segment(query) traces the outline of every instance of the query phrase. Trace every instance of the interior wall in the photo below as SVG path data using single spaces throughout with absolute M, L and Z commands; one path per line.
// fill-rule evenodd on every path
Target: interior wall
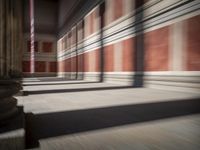
M 52 34 L 56 34 L 57 32 L 57 15 L 58 1 L 56 0 L 34 0 L 34 21 L 35 33 Z M 26 33 L 30 31 L 30 22 L 29 1 L 27 0 L 25 0 L 23 1 L 24 5 L 24 20 L 23 24 L 24 28 L 24 32 Z
M 56 0 L 34 0 L 34 17 L 35 39 L 35 71 L 34 76 L 56 76 L 57 68 L 57 64 L 56 62 L 57 58 L 56 43 L 58 15 L 58 1 Z M 24 24 L 23 55 L 23 60 L 22 65 L 23 75 L 27 77 L 28 76 L 32 76 L 30 73 L 30 29 L 29 2 L 28 0 L 24 0 L 24 14 L 23 19 L 24 17 L 23 26 Z
M 186 3 L 183 1 L 160 1 L 154 0 L 141 2 L 143 1 L 125 0 L 105 0 L 105 4 L 101 2 L 88 12 L 86 12 L 82 18 L 76 22 L 69 22 L 65 30 L 59 30 L 59 34 L 57 43 L 58 73 L 59 76 L 71 79 L 79 78 L 99 81 L 102 75 L 104 81 L 124 83 L 131 85 L 138 86 L 135 84 L 140 84 L 140 86 L 148 86 L 152 87 L 181 89 L 188 88 L 192 91 L 194 87 L 198 90 L 199 86 L 198 82 L 200 75 L 199 71 L 200 61 L 199 52 L 196 46 L 199 41 L 198 35 L 194 34 L 199 21 L 198 1 L 189 1 Z

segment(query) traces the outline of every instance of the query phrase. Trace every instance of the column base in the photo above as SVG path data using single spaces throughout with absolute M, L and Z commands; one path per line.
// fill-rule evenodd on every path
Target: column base
M 23 107 L 18 107 L 18 113 L 14 116 L 8 120 L 1 124 L 0 129 L 0 149 L 5 150 L 20 150 L 24 149 L 25 137 L 25 120 L 24 116 Z

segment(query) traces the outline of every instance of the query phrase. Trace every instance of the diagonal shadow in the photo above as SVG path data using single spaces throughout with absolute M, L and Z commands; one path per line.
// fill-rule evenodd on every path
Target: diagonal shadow
M 105 65 L 104 58 L 105 60 L 104 56 L 105 58 L 104 54 L 105 56 L 104 51 L 105 51 L 104 48 L 104 33 L 103 29 L 105 25 L 105 2 L 102 2 L 99 7 L 99 11 L 100 25 L 100 42 L 99 57 L 100 57 L 99 62 L 99 67 L 100 73 L 99 78 L 99 82 L 103 82 L 104 80 L 104 72 L 105 70 L 104 69 Z
M 99 108 L 83 110 L 68 111 L 64 112 L 59 112 L 44 114 L 31 114 L 33 113 L 26 114 L 26 141 L 27 147 L 33 147 L 38 145 L 38 140 L 45 138 L 82 132 L 100 129 L 131 124 L 139 123 L 143 122 L 156 120 L 187 115 L 195 114 L 200 113 L 200 98 L 193 98 L 195 99 L 179 100 L 170 101 L 139 104 L 126 105 L 120 106 L 116 106 L 103 108 Z
M 42 83 L 36 84 L 38 83 L 32 84 L 30 84 L 26 83 L 28 84 L 23 84 L 23 86 L 38 86 L 42 85 L 40 86 L 45 85 L 62 85 L 75 84 L 89 84 L 94 83 L 98 83 L 100 82 L 92 81 L 90 82 L 77 82 L 65 83 L 59 82 L 61 83 Z
M 133 85 L 136 87 L 143 87 L 144 81 L 143 77 L 144 75 L 144 62 L 145 52 L 144 35 L 144 25 L 143 21 L 144 17 L 144 10 L 143 6 L 144 4 L 144 0 L 138 0 L 140 1 L 135 1 L 135 11 L 136 9 L 135 20 L 136 24 L 135 25 L 133 28 L 134 31 L 135 29 L 135 40 L 133 40 L 134 44 L 133 43 L 135 51 L 134 50 L 133 68 L 134 66 L 133 70 L 135 71 L 135 73 L 133 77 Z
M 46 90 L 30 91 L 23 91 L 23 96 L 33 95 L 40 94 L 50 94 L 61 93 L 76 92 L 82 92 L 93 91 L 108 90 L 124 89 L 133 88 L 133 86 L 112 86 L 108 87 L 97 87 L 83 88 L 67 89 L 58 89 Z

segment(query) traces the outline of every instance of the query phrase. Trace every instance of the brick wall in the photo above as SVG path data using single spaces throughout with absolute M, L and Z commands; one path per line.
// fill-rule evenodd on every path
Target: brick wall
M 56 50 L 56 46 L 54 37 L 45 35 L 38 35 L 37 33 L 35 40 L 35 76 L 43 76 L 56 75 L 57 70 L 56 55 L 57 51 Z M 25 40 L 23 56 L 22 68 L 24 75 L 25 76 L 30 76 L 30 45 L 29 34 L 24 34 Z M 61 45 L 59 45 L 60 47 L 61 49 Z
M 104 72 L 135 72 L 135 62 L 136 52 L 140 51 L 136 44 L 136 40 L 139 35 L 143 34 L 144 52 L 144 72 L 156 72 L 179 71 L 200 71 L 200 53 L 199 49 L 200 45 L 200 22 L 200 15 L 186 14 L 182 18 L 178 16 L 178 17 L 160 22 L 158 21 L 166 19 L 165 17 L 155 16 L 156 19 L 152 18 L 148 18 L 143 22 L 138 24 L 143 26 L 141 29 L 137 24 L 131 29 L 129 22 L 136 22 L 134 11 L 136 6 L 133 0 L 105 0 L 105 17 L 102 19 L 104 23 L 104 28 L 100 29 L 100 7 L 99 5 L 92 9 L 78 24 L 74 26 L 58 41 L 59 53 L 60 55 L 58 59 L 63 59 L 57 63 L 59 64 L 58 72 L 82 72 L 99 72 L 100 70 L 101 61 L 104 60 Z M 171 6 L 174 2 L 160 2 L 150 5 L 152 1 L 145 0 L 143 17 L 152 16 L 156 10 L 169 4 Z M 184 38 L 175 39 L 175 41 L 171 41 L 173 34 L 177 34 L 179 32 L 172 32 L 172 26 L 180 22 L 184 22 L 187 26 L 183 28 L 184 33 L 183 34 Z M 180 56 L 175 56 L 177 49 L 177 45 L 179 44 L 179 49 L 181 48 L 180 43 L 186 43 L 186 47 L 183 46 L 183 50 L 180 51 L 182 59 L 178 60 L 184 65 L 180 70 L 172 69 L 177 62 L 173 61 Z M 103 50 L 103 58 L 101 58 L 100 51 Z M 137 6 L 140 10 L 142 5 L 138 4 Z M 74 37 L 77 37 L 78 41 L 74 41 Z M 136 26 L 139 31 L 135 32 Z M 65 52 L 70 50 L 70 54 Z M 179 43 L 175 43 L 178 39 Z M 73 47 L 74 43 L 77 47 Z M 64 39 L 66 35 L 67 39 Z M 76 28 L 77 32 L 74 31 Z M 179 35 L 174 37 L 181 36 Z M 162 5 L 158 4 L 162 3 Z
M 146 33 L 144 39 L 145 37 L 145 70 L 148 71 L 167 71 L 168 69 L 168 59 L 169 53 L 168 55 L 169 41 L 169 29 L 168 27 L 164 27 L 164 28 L 159 29 Z
M 200 71 L 200 16 L 195 16 L 197 17 L 193 17 L 187 20 L 187 70 L 190 71 Z

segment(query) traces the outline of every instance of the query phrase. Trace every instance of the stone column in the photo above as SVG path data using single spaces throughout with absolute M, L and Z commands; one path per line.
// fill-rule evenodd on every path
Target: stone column
M 13 95 L 18 93 L 21 89 L 21 86 L 19 82 L 12 80 L 0 80 L 0 126 L 7 126 L 10 121 L 14 117 L 19 113 L 19 111 L 17 107 L 17 102 L 16 98 L 13 97 Z
M 0 3 L 0 31 L 0 77 L 8 78 L 9 77 L 19 77 L 21 73 L 22 50 L 22 22 L 22 0 L 1 0 Z
M 20 150 L 24 149 L 24 123 L 24 116 L 23 109 L 17 106 L 17 99 L 12 96 L 17 93 L 18 93 L 21 88 L 21 83 L 13 80 L 0 80 L 0 149 L 11 150 Z
M 20 77 L 21 72 L 22 50 L 22 9 L 22 0 L 0 0 L 0 149 L 14 150 L 19 149 L 23 149 L 23 138 L 24 134 L 22 134 L 23 130 L 23 124 L 24 120 L 23 113 L 23 109 L 17 106 L 17 100 L 12 96 L 19 92 L 21 88 L 21 83 L 12 78 Z M 20 129 L 22 132 L 18 133 Z M 18 132 L 15 131 L 18 130 Z
M 5 49 L 4 51 L 5 47 L 5 35 L 4 37 L 5 33 L 5 18 L 4 20 L 5 16 L 5 2 L 6 1 L 2 0 L 0 2 L 0 77 L 2 77 L 5 73 Z

